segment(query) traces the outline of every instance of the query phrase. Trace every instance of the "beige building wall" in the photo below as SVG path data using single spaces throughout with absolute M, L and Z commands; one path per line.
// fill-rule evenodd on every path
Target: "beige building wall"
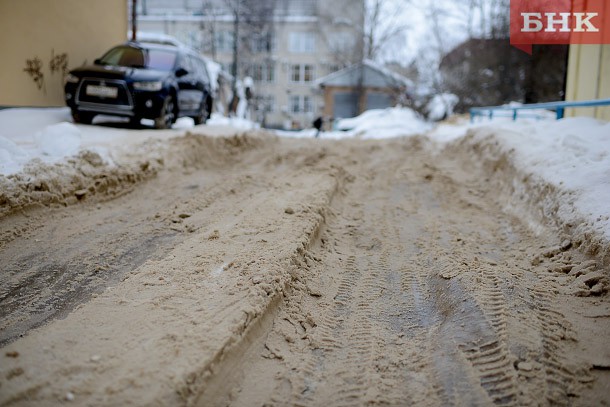
M 63 85 L 63 78 L 66 71 L 91 62 L 111 47 L 126 40 L 128 28 L 127 0 L 0 0 L 0 24 L 2 36 L 0 40 L 0 54 L 2 58 L 0 65 L 0 106 L 64 106 Z M 29 62 L 30 73 L 25 71 Z
M 571 45 L 570 48 L 566 96 L 566 101 L 572 101 L 602 99 L 610 98 L 610 45 Z M 605 107 L 572 109 L 567 109 L 566 116 L 588 116 L 597 118 L 603 120 L 610 121 L 610 106 L 603 106 Z

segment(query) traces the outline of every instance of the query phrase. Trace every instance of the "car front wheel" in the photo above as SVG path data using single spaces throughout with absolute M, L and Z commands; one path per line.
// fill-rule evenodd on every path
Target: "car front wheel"
M 201 104 L 199 115 L 193 117 L 196 126 L 197 125 L 204 124 L 207 120 L 209 118 L 210 112 L 209 104 L 207 100 L 203 100 Z
M 91 124 L 93 120 L 94 116 L 93 114 L 89 113 L 74 111 L 72 111 L 72 116 L 74 123 Z
M 174 100 L 171 95 L 165 98 L 163 105 L 158 117 L 155 120 L 155 129 L 169 129 L 175 121 L 175 109 Z

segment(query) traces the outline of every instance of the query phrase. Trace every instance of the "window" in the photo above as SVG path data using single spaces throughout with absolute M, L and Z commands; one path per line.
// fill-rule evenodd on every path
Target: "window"
M 294 53 L 315 53 L 315 34 L 310 32 L 291 32 L 289 35 L 289 52 Z
M 121 46 L 112 49 L 107 54 L 102 57 L 102 64 L 132 67 L 145 67 L 147 68 L 168 71 L 173 69 L 178 55 L 172 51 L 154 49 L 144 50 L 126 46 Z
M 250 42 L 250 48 L 253 53 L 265 53 L 272 52 L 276 50 L 276 43 L 275 38 L 270 34 L 256 35 L 256 34 L 251 37 Z
M 208 82 L 210 81 L 204 61 L 194 56 L 188 56 L 191 61 L 191 68 L 193 73 L 200 77 L 204 78 L 205 81 Z
M 305 82 L 309 82 L 313 81 L 313 66 L 311 65 L 304 65 L 303 68 L 303 81 Z
M 273 95 L 266 95 L 268 96 L 262 95 L 264 96 L 255 96 L 254 101 L 254 105 L 257 111 L 266 113 L 270 113 L 275 111 L 275 99 Z
M 250 75 L 254 81 L 259 82 L 263 82 L 270 83 L 275 81 L 275 63 L 266 63 L 256 64 L 256 63 L 250 65 L 248 69 L 248 75 Z
M 288 10 L 288 15 L 303 16 L 315 15 L 316 11 L 316 6 L 314 0 L 290 0 L 287 2 Z
M 301 100 L 300 96 L 290 96 L 290 111 L 293 113 L 299 113 L 301 109 L 300 100 Z
M 313 111 L 313 105 L 312 98 L 308 96 L 303 96 L 303 112 L 306 113 L 312 113 Z
M 314 79 L 314 66 L 310 64 L 295 64 L 290 66 L 290 81 L 294 83 L 299 83 L 304 82 L 302 83 L 312 82 Z
M 300 82 L 301 80 L 301 65 L 297 64 L 291 66 L 290 75 L 290 81 L 293 82 Z
M 232 31 L 217 31 L 214 35 L 215 47 L 217 52 L 233 52 L 234 39 Z
M 355 36 L 353 33 L 345 32 L 336 32 L 329 36 L 330 43 L 330 47 L 333 52 L 348 52 L 352 51 L 355 47 Z
M 311 96 L 292 95 L 289 99 L 290 112 L 295 113 L 312 113 L 314 109 L 313 108 L 313 101 Z

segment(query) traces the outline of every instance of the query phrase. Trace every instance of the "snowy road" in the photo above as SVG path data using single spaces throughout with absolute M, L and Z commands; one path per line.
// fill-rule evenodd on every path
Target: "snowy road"
M 608 400 L 610 312 L 606 291 L 605 256 L 588 256 L 562 232 L 503 211 L 503 195 L 485 168 L 474 164 L 469 146 L 456 144 L 449 154 L 438 155 L 428 139 L 419 137 L 391 140 L 292 140 L 254 133 L 229 137 L 186 136 L 155 144 L 158 167 L 136 182 L 124 175 L 128 187 L 115 194 L 95 189 L 69 207 L 31 208 L 1 220 L 0 249 L 4 276 L 0 294 L 3 352 L 0 368 L 0 404 L 45 405 L 68 399 L 79 405 L 392 405 L 598 405 Z

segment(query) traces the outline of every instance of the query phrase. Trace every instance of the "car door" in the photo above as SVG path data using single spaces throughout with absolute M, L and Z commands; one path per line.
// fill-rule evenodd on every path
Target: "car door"
M 179 64 L 179 67 L 185 70 L 186 74 L 177 78 L 179 90 L 178 95 L 178 102 L 181 116 L 187 115 L 197 111 L 200 107 L 202 98 L 203 90 L 202 82 L 198 77 L 198 70 L 197 66 L 194 62 L 193 57 L 189 55 L 183 55 Z

